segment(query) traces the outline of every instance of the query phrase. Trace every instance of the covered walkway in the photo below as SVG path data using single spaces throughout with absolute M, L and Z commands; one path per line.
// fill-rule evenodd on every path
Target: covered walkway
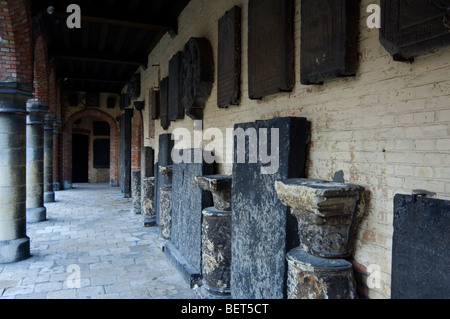
M 124 198 L 119 188 L 112 188 L 106 184 L 75 184 L 74 189 L 56 192 L 56 203 L 46 203 L 48 221 L 27 225 L 27 234 L 31 240 L 31 257 L 23 261 L 11 264 L 0 265 L 0 299 L 87 299 L 94 298 L 141 299 L 149 298 L 166 299 L 184 299 L 195 298 L 195 294 L 167 260 L 164 254 L 157 246 L 159 227 L 146 228 L 141 225 L 140 216 L 131 213 L 131 199 Z

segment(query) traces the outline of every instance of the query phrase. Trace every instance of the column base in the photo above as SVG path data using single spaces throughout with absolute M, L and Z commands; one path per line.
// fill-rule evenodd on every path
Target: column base
M 154 218 L 143 218 L 142 221 L 142 225 L 145 227 L 151 227 L 156 226 L 156 217 Z
M 61 189 L 60 183 L 58 182 L 54 182 L 53 185 L 53 191 L 60 191 Z
M 287 288 L 287 299 L 357 299 L 355 279 L 354 278 L 352 264 L 344 259 L 328 259 L 313 256 L 304 251 L 299 246 L 289 252 L 286 257 L 288 265 Z
M 26 211 L 26 215 L 27 223 L 36 223 L 41 222 L 46 220 L 46 208 L 44 207 L 41 207 L 37 208 L 27 208 Z
M 231 299 L 231 292 L 229 293 L 218 293 L 213 290 L 214 289 L 211 290 L 208 286 L 204 285 L 202 285 L 202 286 L 195 290 L 200 299 Z
M 55 193 L 53 192 L 44 192 L 44 202 L 46 203 L 50 203 L 55 202 Z
M 14 240 L 0 241 L 0 264 L 12 263 L 24 260 L 30 257 L 30 240 L 28 236 L 24 238 L 16 239 Z

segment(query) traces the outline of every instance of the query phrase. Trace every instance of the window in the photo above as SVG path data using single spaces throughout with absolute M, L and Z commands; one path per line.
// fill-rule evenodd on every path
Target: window
M 110 139 L 97 139 L 95 140 L 94 141 L 94 158 L 93 162 L 94 168 L 110 168 Z

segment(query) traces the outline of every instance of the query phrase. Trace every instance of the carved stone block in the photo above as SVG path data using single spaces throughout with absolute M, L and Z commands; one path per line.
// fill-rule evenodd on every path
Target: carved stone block
M 211 295 L 225 296 L 230 294 L 231 264 L 231 211 L 224 211 L 218 210 L 213 207 L 203 209 L 202 234 L 202 268 L 203 286 Z
M 156 214 L 154 196 L 154 177 L 147 177 L 142 179 L 141 203 L 142 223 L 144 227 L 148 227 L 156 225 Z
M 346 76 L 351 76 L 355 74 L 357 66 L 357 45 L 360 7 L 358 1 L 350 0 L 301 0 L 301 57 L 300 62 L 301 68 L 300 77 L 301 83 L 305 85 L 312 84 L 319 84 L 325 81 L 339 77 Z
M 177 52 L 172 58 L 169 62 L 169 82 L 168 105 L 169 121 L 175 121 L 179 119 L 183 119 L 185 115 L 183 106 L 181 102 L 180 85 L 180 76 L 182 64 L 182 52 Z
M 217 102 L 219 107 L 221 108 L 239 104 L 240 94 L 241 68 L 241 10 L 239 7 L 235 6 L 222 17 L 218 23 L 218 32 L 219 36 L 218 45 L 218 89 Z
M 450 45 L 450 0 L 426 0 L 420 1 L 398 0 L 381 0 L 381 11 L 382 27 L 380 30 L 380 42 L 389 53 L 398 61 L 406 60 L 410 60 L 416 56 Z
M 135 214 L 141 214 L 141 170 L 135 170 L 132 172 L 131 179 L 131 183 L 132 203 L 132 207 L 131 212 Z
M 312 179 L 291 179 L 283 181 L 276 181 L 275 188 L 278 196 L 282 203 L 291 207 L 291 213 L 297 218 L 300 243 L 303 250 L 315 256 L 325 258 L 345 258 L 351 255 L 359 213 L 361 209 L 363 187 L 355 185 L 338 183 Z
M 355 299 L 356 295 L 356 287 L 351 263 L 343 259 L 326 259 L 313 256 L 305 252 L 300 248 L 295 248 L 288 253 L 286 258 L 288 263 L 287 290 L 287 299 Z
M 250 99 L 260 99 L 265 96 L 276 93 L 286 91 L 291 91 L 295 82 L 294 65 L 294 48 L 293 37 L 294 15 L 294 2 L 291 0 L 281 0 L 277 1 L 269 0 L 249 0 L 248 35 L 248 71 L 249 93 Z
M 199 38 L 191 38 L 186 44 L 183 51 L 183 60 L 181 74 L 181 81 L 180 86 L 182 99 L 182 103 L 187 115 L 194 120 L 199 120 L 203 119 L 203 110 L 206 102 L 210 95 L 214 81 L 214 64 L 213 51 L 211 45 L 207 39 Z

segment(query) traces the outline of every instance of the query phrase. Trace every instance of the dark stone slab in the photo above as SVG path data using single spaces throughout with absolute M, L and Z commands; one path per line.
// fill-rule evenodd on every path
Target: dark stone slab
M 232 194 L 232 260 L 231 291 L 233 299 L 277 299 L 285 297 L 285 281 L 286 271 L 285 258 L 286 252 L 299 245 L 297 223 L 294 217 L 290 216 L 288 208 L 282 204 L 278 197 L 274 186 L 276 181 L 287 178 L 304 177 L 307 147 L 309 139 L 308 121 L 304 118 L 286 117 L 252 123 L 235 124 L 235 131 L 240 128 L 244 130 L 255 129 L 258 137 L 262 137 L 258 129 L 268 129 L 268 154 L 276 140 L 271 138 L 270 128 L 279 128 L 279 168 L 274 174 L 262 174 L 261 168 L 268 165 L 263 164 L 259 155 L 257 163 L 250 163 L 251 158 L 249 149 L 249 145 L 258 145 L 256 141 L 251 142 L 249 137 L 245 138 L 246 163 L 238 163 L 239 143 L 238 137 L 234 137 L 234 151 L 235 155 L 233 167 Z
M 166 78 L 162 79 L 160 83 L 160 103 L 159 114 L 161 123 L 161 127 L 165 130 L 169 129 L 170 124 L 168 110 L 168 92 L 169 80 L 167 76 Z
M 301 0 L 301 57 L 300 61 L 301 69 L 300 77 L 301 83 L 305 85 L 312 84 L 319 84 L 327 80 L 345 76 L 352 76 L 356 73 L 358 53 L 357 47 L 359 20 L 359 13 L 360 9 L 358 1 L 350 0 L 335 0 L 331 2 L 328 0 Z
M 238 105 L 240 97 L 241 65 L 241 10 L 239 7 L 235 6 L 224 15 L 218 22 L 218 34 L 219 38 L 218 43 L 218 88 L 217 103 L 220 108 L 227 107 L 231 105 Z
M 392 268 L 391 299 L 450 299 L 450 259 L 449 255 L 450 239 L 450 201 L 405 195 L 396 195 L 394 199 L 394 225 L 392 256 Z
M 160 116 L 160 92 L 159 90 L 151 89 L 150 93 L 151 109 L 151 119 L 154 120 L 158 119 Z
M 183 57 L 182 52 L 177 52 L 172 58 L 169 62 L 169 86 L 168 101 L 168 105 L 169 121 L 175 121 L 179 119 L 183 119 L 185 115 L 184 112 L 184 108 L 181 102 L 180 85 L 180 75 L 182 64 L 182 59 Z
M 450 2 L 446 0 L 413 1 L 393 0 L 381 0 L 381 17 L 380 42 L 389 53 L 398 61 L 409 60 L 419 55 L 425 54 L 431 51 L 450 45 Z
M 129 198 L 131 197 L 131 116 L 132 112 L 127 111 L 121 116 L 120 121 L 120 134 L 119 138 L 120 146 L 120 151 L 119 155 L 120 159 L 120 182 L 121 190 L 124 194 L 124 197 Z
M 180 261 L 179 264 L 183 264 L 184 271 L 193 280 L 201 274 L 201 253 L 202 255 L 201 245 L 202 210 L 213 205 L 211 193 L 203 190 L 198 187 L 194 179 L 197 176 L 208 175 L 212 174 L 213 164 L 201 163 L 194 163 L 194 152 L 201 152 L 201 150 L 183 150 L 191 153 L 191 163 L 174 163 L 172 175 L 172 219 L 171 242 L 165 246 L 170 246 L 169 251 L 176 252 L 174 256 L 182 256 L 188 266 L 184 266 L 184 261 Z
M 180 83 L 180 87 L 182 103 L 187 115 L 194 120 L 203 120 L 203 111 L 206 102 L 210 95 L 214 81 L 214 62 L 213 51 L 210 43 L 207 39 L 201 38 L 191 38 L 186 44 L 183 51 L 183 59 Z
M 290 0 L 281 0 L 277 1 L 269 0 L 249 0 L 248 35 L 248 69 L 249 95 L 250 99 L 260 99 L 265 96 L 276 93 L 286 91 L 291 91 L 295 82 L 293 29 L 294 23 L 294 1 Z
M 154 154 L 154 149 L 151 147 L 142 146 L 141 151 L 141 174 L 142 178 L 153 177 L 154 177 L 154 159 L 155 161 Z

